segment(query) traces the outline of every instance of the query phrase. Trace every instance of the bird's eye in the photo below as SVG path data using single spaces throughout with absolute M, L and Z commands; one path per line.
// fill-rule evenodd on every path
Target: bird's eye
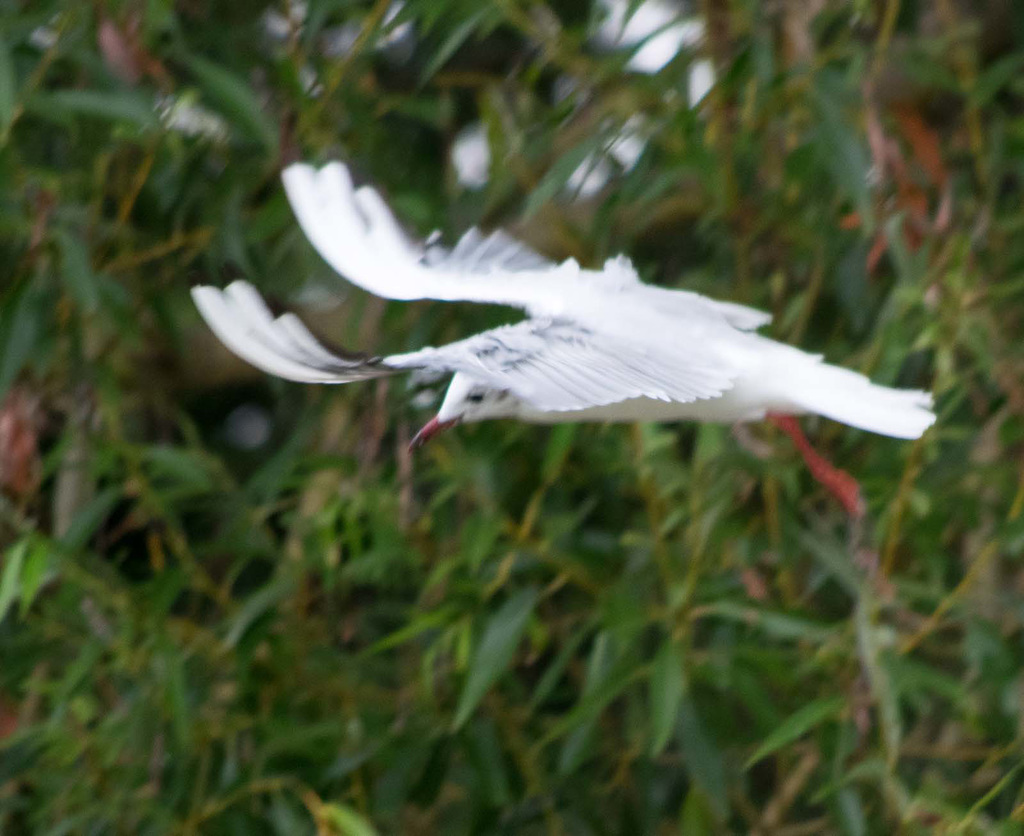
M 484 399 L 484 395 L 481 393 L 474 393 L 467 395 L 467 400 L 472 403 L 481 403 Z

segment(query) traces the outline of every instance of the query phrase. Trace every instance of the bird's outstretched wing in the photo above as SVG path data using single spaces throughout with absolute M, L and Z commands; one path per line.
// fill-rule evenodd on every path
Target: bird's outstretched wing
M 385 376 L 405 369 L 388 367 L 379 357 L 348 355 L 326 349 L 294 313 L 288 313 L 275 317 L 257 291 L 247 282 L 238 280 L 223 290 L 210 286 L 197 286 L 192 289 L 192 297 L 204 320 L 217 337 L 236 355 L 265 372 L 290 380 L 307 383 L 342 383 Z
M 717 319 L 740 330 L 752 330 L 771 320 L 768 314 L 736 304 L 719 302 L 693 293 L 643 285 L 629 259 L 622 256 L 608 260 L 599 270 L 583 270 L 572 258 L 557 265 L 501 231 L 485 235 L 473 227 L 449 250 L 437 244 L 416 242 L 408 237 L 378 192 L 370 186 L 354 187 L 348 168 L 336 161 L 319 169 L 301 162 L 287 167 L 282 175 L 286 193 L 303 231 L 320 255 L 349 281 L 381 297 L 402 300 L 425 299 L 495 303 L 521 307 L 536 316 L 556 315 L 565 309 L 567 299 L 591 282 L 595 290 L 635 292 L 638 298 L 648 296 L 650 305 L 678 316 Z
M 354 187 L 348 168 L 335 161 L 319 169 L 297 162 L 284 170 L 282 178 L 289 201 L 304 233 L 327 263 L 353 283 L 381 297 L 400 300 L 429 299 L 449 301 L 472 301 L 512 305 L 533 311 L 544 309 L 552 290 L 551 281 L 560 276 L 578 275 L 580 268 L 573 260 L 556 266 L 501 232 L 486 236 L 474 229 L 469 231 L 452 250 L 413 241 L 405 233 L 378 192 L 370 186 Z
M 640 397 L 683 403 L 719 396 L 731 387 L 739 370 L 713 359 L 681 361 L 675 354 L 620 337 L 594 332 L 576 323 L 557 319 L 530 319 L 516 324 L 496 328 L 448 345 L 387 358 L 388 364 L 436 367 L 461 372 L 491 388 L 508 391 L 540 411 L 575 411 Z
M 343 383 L 418 369 L 463 373 L 491 388 L 508 391 L 540 411 L 569 411 L 614 403 L 640 396 L 681 403 L 717 396 L 731 387 L 737 370 L 716 362 L 693 363 L 693 358 L 682 362 L 671 354 L 616 337 L 609 337 L 564 320 L 532 319 L 487 331 L 466 339 L 440 347 L 384 357 L 358 357 L 326 349 L 293 313 L 274 317 L 252 285 L 238 280 L 222 291 L 208 286 L 193 288 L 193 297 L 203 317 L 217 336 L 236 354 L 264 371 L 291 380 L 312 383 Z

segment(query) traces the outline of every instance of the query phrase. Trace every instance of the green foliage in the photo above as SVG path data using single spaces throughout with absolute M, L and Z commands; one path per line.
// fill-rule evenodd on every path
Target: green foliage
M 586 1 L 409 0 L 395 17 L 386 1 L 310 0 L 303 23 L 294 4 L 129 0 L 0 0 L 0 832 L 15 834 L 723 833 L 1020 833 L 1024 823 L 1024 573 L 1024 202 L 1024 18 L 1014 3 L 707 2 L 708 39 L 652 76 L 628 72 L 627 53 L 597 49 L 590 36 L 601 11 Z M 455 429 L 412 458 L 404 448 L 425 411 L 401 381 L 318 389 L 271 380 L 229 357 L 199 321 L 187 288 L 241 273 L 340 343 L 369 351 L 405 350 L 470 334 L 509 315 L 460 305 L 379 303 L 335 278 L 299 234 L 276 175 L 293 158 L 344 158 L 377 184 L 416 233 L 501 224 L 553 257 L 595 262 L 628 251 L 647 280 L 762 307 L 775 315 L 768 332 L 886 382 L 935 390 L 940 422 L 918 443 L 903 443 L 808 420 L 815 442 L 860 479 L 870 512 L 855 531 L 771 428 L 485 425 Z M 627 122 L 649 139 L 635 167 L 608 160 L 610 182 L 594 194 L 579 195 L 573 172 L 610 148 Z M 493 152 L 486 186 L 462 188 L 449 158 L 457 134 L 480 120 Z M 696 109 L 684 94 L 691 62 L 713 57 L 719 82 Z

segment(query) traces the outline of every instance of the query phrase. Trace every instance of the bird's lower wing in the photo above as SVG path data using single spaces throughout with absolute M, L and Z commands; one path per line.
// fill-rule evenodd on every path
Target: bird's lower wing
M 200 286 L 192 289 L 193 300 L 204 319 L 214 333 L 233 353 L 265 372 L 290 380 L 307 383 L 342 383 L 390 375 L 405 369 L 389 367 L 382 358 L 343 354 L 326 349 L 295 314 L 288 313 L 275 317 L 256 290 L 248 282 L 236 281 L 223 290 L 209 286 Z
M 533 319 L 485 332 L 446 346 L 386 358 L 390 365 L 445 367 L 465 374 L 491 388 L 508 391 L 540 411 L 573 411 L 641 397 L 684 403 L 716 397 L 731 388 L 738 370 L 702 351 L 700 360 L 654 346 L 596 332 L 570 321 Z
M 642 397 L 683 403 L 718 396 L 731 387 L 738 370 L 704 352 L 669 352 L 655 347 L 601 334 L 569 321 L 532 319 L 484 332 L 445 346 L 385 357 L 351 355 L 326 348 L 293 313 L 275 317 L 255 289 L 245 281 L 236 281 L 223 290 L 207 286 L 195 287 L 191 293 L 200 312 L 212 330 L 235 354 L 268 373 L 302 383 L 341 383 L 374 378 L 417 369 L 463 373 L 495 390 L 507 390 L 541 411 L 570 411 Z

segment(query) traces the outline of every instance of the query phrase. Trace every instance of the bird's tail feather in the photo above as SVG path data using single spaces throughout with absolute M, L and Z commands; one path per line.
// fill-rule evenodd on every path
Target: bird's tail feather
M 858 373 L 822 362 L 819 358 L 799 352 L 795 352 L 787 366 L 791 373 L 787 381 L 787 397 L 797 409 L 821 415 L 857 428 L 892 437 L 911 439 L 919 437 L 935 420 L 930 392 L 898 389 L 873 383 L 866 377 Z

